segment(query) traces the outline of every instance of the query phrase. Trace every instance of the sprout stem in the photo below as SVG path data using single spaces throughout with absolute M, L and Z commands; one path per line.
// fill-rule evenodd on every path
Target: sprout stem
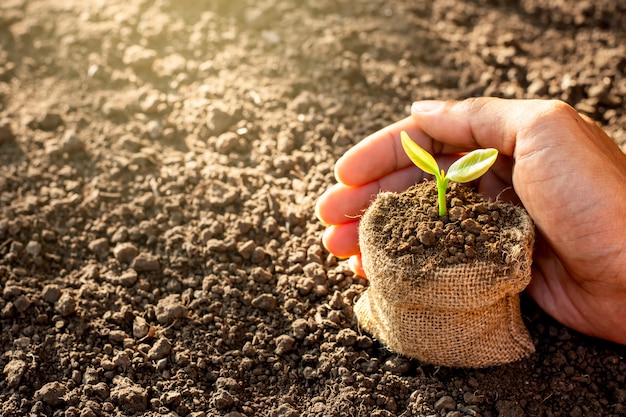
M 447 215 L 447 209 L 446 192 L 449 180 L 444 177 L 443 179 L 437 178 L 438 201 L 439 209 L 439 216 L 443 216 Z

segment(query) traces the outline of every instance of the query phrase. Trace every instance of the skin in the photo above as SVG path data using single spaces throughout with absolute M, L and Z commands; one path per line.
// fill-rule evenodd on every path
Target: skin
M 352 269 L 363 277 L 357 234 L 359 216 L 380 191 L 401 191 L 426 177 L 403 153 L 399 137 L 401 130 L 406 130 L 413 140 L 436 157 L 440 166 L 445 169 L 459 156 L 454 154 L 480 148 L 494 147 L 501 153 L 496 164 L 474 184 L 480 192 L 492 198 L 499 198 L 523 205 L 534 220 L 537 230 L 532 280 L 526 291 L 550 315 L 565 325 L 582 333 L 626 345 L 626 156 L 598 125 L 561 101 L 535 100 L 506 100 L 491 98 L 477 98 L 461 101 L 425 101 L 413 103 L 411 116 L 374 133 L 348 151 L 336 162 L 335 173 L 338 182 L 321 196 L 316 206 L 317 217 L 328 226 L 323 236 L 323 243 L 330 252 L 341 258 L 349 258 Z

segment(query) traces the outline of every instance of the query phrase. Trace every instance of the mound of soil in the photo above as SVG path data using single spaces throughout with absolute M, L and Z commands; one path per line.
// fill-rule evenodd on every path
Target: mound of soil
M 626 348 L 582 336 L 552 321 L 527 300 L 523 310 L 538 352 L 518 364 L 478 371 L 460 371 L 430 366 L 395 355 L 359 331 L 351 306 L 368 284 L 320 246 L 322 228 L 313 215 L 314 200 L 333 182 L 334 161 L 365 135 L 407 115 L 411 100 L 458 98 L 477 95 L 561 98 L 597 120 L 625 150 L 626 12 L 623 2 L 546 0 L 410 0 L 334 1 L 126 0 L 97 1 L 3 0 L 0 4 L 0 408 L 3 416 L 45 415 L 50 416 L 164 415 L 169 416 L 395 416 L 618 416 L 626 411 Z
M 404 192 L 386 194 L 384 199 L 380 199 L 370 207 L 370 215 L 371 233 L 375 234 L 380 245 L 389 256 L 396 258 L 401 262 L 405 258 L 418 270 L 431 269 L 447 265 L 465 263 L 476 260 L 505 265 L 506 241 L 500 237 L 500 232 L 515 226 L 519 223 L 519 215 L 514 206 L 501 202 L 490 201 L 465 186 L 454 183 L 450 185 L 446 194 L 449 209 L 447 215 L 439 216 L 436 182 L 431 180 L 414 185 Z M 425 264 L 414 264 L 421 261 Z

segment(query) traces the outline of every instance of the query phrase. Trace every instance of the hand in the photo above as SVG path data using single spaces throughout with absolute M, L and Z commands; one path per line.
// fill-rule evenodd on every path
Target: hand
M 411 116 L 387 127 L 363 140 L 337 161 L 335 171 L 338 183 L 325 192 L 317 203 L 316 212 L 319 219 L 329 226 L 323 236 L 324 246 L 338 257 L 349 257 L 351 267 L 362 276 L 357 233 L 359 216 L 379 191 L 401 191 L 422 179 L 423 173 L 411 163 L 402 150 L 398 134 L 403 129 L 422 147 L 437 156 L 439 164 L 445 169 L 455 157 L 445 156 L 478 148 L 494 147 L 501 153 L 498 162 L 477 182 L 478 191 L 492 198 L 498 197 L 523 205 L 535 222 L 537 230 L 532 279 L 527 291 L 546 312 L 562 323 L 582 333 L 626 344 L 626 156 L 598 125 L 563 102 L 538 100 L 506 100 L 491 98 L 478 98 L 457 102 L 424 101 L 414 103 Z

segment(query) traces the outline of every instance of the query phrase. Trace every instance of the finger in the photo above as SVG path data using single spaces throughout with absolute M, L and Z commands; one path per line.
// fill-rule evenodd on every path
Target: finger
M 582 118 L 566 104 L 555 100 L 511 100 L 487 97 L 481 97 L 458 101 L 448 101 L 444 104 L 434 107 L 430 101 L 413 103 L 411 110 L 415 123 L 427 136 L 451 146 L 469 150 L 477 148 L 495 148 L 502 154 L 517 158 L 535 150 L 536 144 L 531 147 L 525 146 L 520 155 L 519 138 L 529 139 L 538 137 L 542 139 L 551 136 L 558 139 L 560 132 L 554 130 L 563 123 L 571 124 L 573 117 L 583 122 Z M 547 136 L 546 131 L 553 133 Z
M 411 117 L 407 117 L 367 137 L 345 153 L 337 162 L 335 166 L 335 176 L 338 181 L 349 186 L 359 186 L 383 177 L 393 172 L 413 165 L 404 152 L 400 140 L 400 134 L 402 130 L 406 131 L 413 140 L 432 154 L 451 153 L 462 151 L 462 149 L 447 146 L 443 147 L 436 143 L 419 128 Z
M 357 254 L 350 257 L 348 263 L 349 267 L 355 274 L 360 276 L 366 278 L 366 275 L 363 267 L 361 255 Z
M 316 214 L 319 220 L 326 224 L 339 224 L 353 221 L 358 219 L 380 191 L 388 191 L 399 192 L 422 180 L 424 173 L 415 166 L 412 166 L 393 173 L 376 181 L 357 187 L 351 187 L 340 183 L 333 186 L 326 191 L 318 200 L 316 204 Z
M 337 225 L 331 225 L 325 230 L 322 236 L 322 241 L 327 250 L 337 257 L 342 258 L 346 258 L 359 253 L 358 238 L 358 221 Z
M 318 199 L 315 209 L 318 219 L 326 224 L 338 224 L 348 222 L 360 217 L 379 192 L 385 191 L 400 192 L 415 184 L 432 177 L 412 164 L 408 167 L 391 173 L 383 177 L 359 186 L 347 186 L 341 183 L 337 184 L 330 188 Z M 439 165 L 442 169 L 446 169 L 459 157 L 455 155 L 443 155 L 436 158 Z M 494 197 L 505 187 L 493 192 Z

